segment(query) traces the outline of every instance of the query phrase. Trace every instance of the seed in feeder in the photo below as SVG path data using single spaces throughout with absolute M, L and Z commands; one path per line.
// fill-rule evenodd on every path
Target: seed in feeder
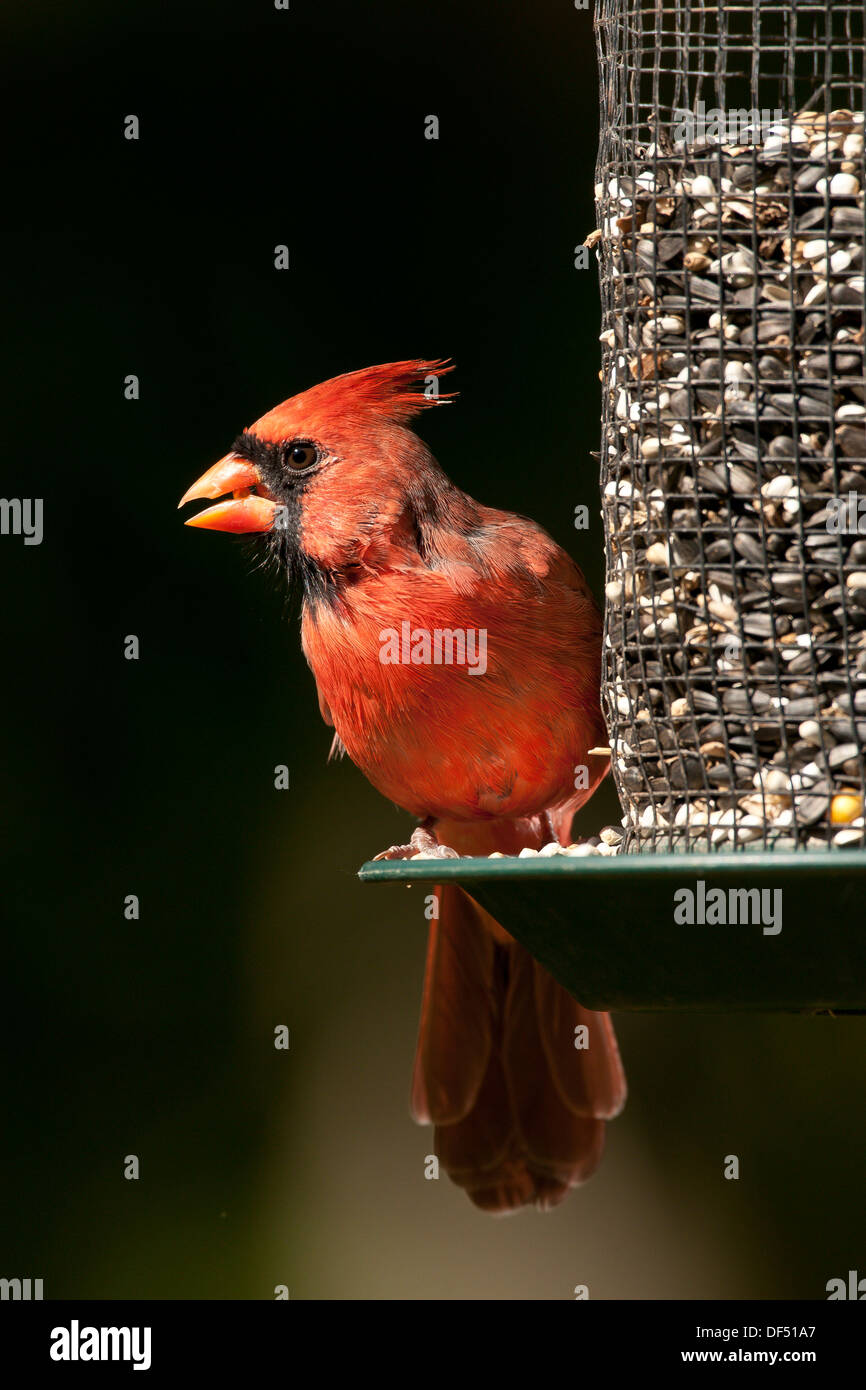
M 818 260 L 826 256 L 827 248 L 827 242 L 826 238 L 818 238 L 805 242 L 802 246 L 802 255 L 806 260 L 811 261 Z
M 853 790 L 848 789 L 833 797 L 831 804 L 831 820 L 833 824 L 847 824 L 863 813 L 863 799 L 860 794 Z
M 852 196 L 858 193 L 860 189 L 859 180 L 851 173 L 837 173 L 830 179 L 830 196 Z
M 829 268 L 832 273 L 837 274 L 842 273 L 850 267 L 851 263 L 851 255 L 847 250 L 841 249 L 831 254 Z
M 780 474 L 761 486 L 761 494 L 768 498 L 782 498 L 789 494 L 795 486 L 794 480 L 790 475 Z
M 859 751 L 857 743 L 839 744 L 830 750 L 828 757 L 828 764 L 831 770 L 839 768 L 846 773 L 846 764 L 854 764 L 854 770 L 852 775 L 856 775 L 859 756 Z
M 732 830 L 729 834 L 729 838 L 735 842 L 739 839 L 748 842 L 762 837 L 764 832 L 764 822 L 759 816 L 747 815 L 736 821 Z
M 656 806 L 626 798 L 624 824 L 631 839 L 650 844 L 673 819 L 679 846 L 702 848 L 762 838 L 765 823 L 782 848 L 827 846 L 834 776 L 858 785 L 859 757 L 866 735 L 840 701 L 852 672 L 866 676 L 866 591 L 851 574 L 866 574 L 866 541 L 860 554 L 847 537 L 830 535 L 828 498 L 866 490 L 866 411 L 859 323 L 863 296 L 863 247 L 863 192 L 846 193 L 862 167 L 863 114 L 834 113 L 829 147 L 826 117 L 804 114 L 767 134 L 743 132 L 736 147 L 719 140 L 713 180 L 687 164 L 679 182 L 669 177 L 661 144 L 653 182 L 666 196 L 646 200 L 635 219 L 645 240 L 664 232 L 655 244 L 638 248 L 651 271 L 634 280 L 635 247 L 627 235 L 607 271 L 609 329 L 621 350 L 616 382 L 665 379 L 680 390 L 628 395 L 628 414 L 638 430 L 609 429 L 603 456 L 618 473 L 640 469 L 644 503 L 607 513 L 610 574 L 637 602 L 609 613 L 605 649 L 613 698 L 634 699 L 621 720 L 637 737 L 618 740 L 621 787 L 649 788 Z M 731 664 L 722 651 L 726 623 L 746 640 L 737 668 L 745 687 L 719 720 L 714 678 Z M 655 529 L 642 551 L 649 516 L 671 532 L 671 550 L 677 570 L 663 574 L 664 594 L 654 593 Z M 679 318 L 690 304 L 689 339 L 662 365 L 656 348 L 665 318 Z M 682 768 L 699 768 L 707 798 L 700 808 L 669 793 Z M 637 145 L 631 171 L 639 185 L 646 149 Z M 788 795 L 792 786 L 809 792 L 793 815 Z M 731 790 L 755 782 L 754 806 Z M 641 339 L 652 352 L 648 371 L 639 366 Z M 696 492 L 700 510 L 671 503 Z M 779 696 L 779 667 L 783 658 L 787 693 Z M 761 145 L 762 172 L 754 169 L 754 143 Z M 645 642 L 640 664 L 624 657 Z M 660 777 L 656 749 L 670 752 Z M 731 604 L 732 619 L 709 604 Z M 686 617 L 701 609 L 711 625 Z M 786 134 L 797 149 L 792 171 Z M 721 822 L 733 794 L 736 813 Z M 622 191 L 633 196 L 635 184 L 622 178 Z M 776 459 L 787 471 L 768 478 Z M 823 206 L 808 197 L 817 184 Z M 688 696 L 679 694 L 688 670 Z
M 817 303 L 823 303 L 827 296 L 828 286 L 826 281 L 820 280 L 808 291 L 803 301 L 804 306 L 808 308 Z
M 828 799 L 825 795 L 816 794 L 804 796 L 798 799 L 795 806 L 796 817 L 800 824 L 806 826 L 813 826 L 827 814 Z
M 849 402 L 840 406 L 837 410 L 835 416 L 836 420 L 840 422 L 852 419 L 863 419 L 866 415 L 866 406 L 858 402 Z
M 669 551 L 666 543 L 656 542 L 648 547 L 646 551 L 646 559 L 651 564 L 669 564 Z
M 806 742 L 820 747 L 822 743 L 822 731 L 821 726 L 816 720 L 807 720 L 800 724 L 798 728 L 798 734 L 800 738 Z

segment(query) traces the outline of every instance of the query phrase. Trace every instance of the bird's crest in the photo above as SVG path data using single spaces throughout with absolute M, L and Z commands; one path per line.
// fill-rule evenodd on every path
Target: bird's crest
M 439 393 L 438 377 L 453 370 L 454 366 L 448 359 L 430 360 L 413 359 L 365 368 L 333 378 L 305 393 L 307 399 L 317 398 L 316 402 L 342 413 L 380 416 L 397 423 L 404 423 L 422 410 L 453 398 L 457 392 Z
M 447 359 L 431 360 L 414 359 L 364 368 L 332 378 L 282 403 L 251 427 L 267 436 L 279 433 L 289 420 L 308 418 L 310 422 L 337 418 L 367 421 L 378 419 L 404 424 L 424 409 L 453 399 L 457 392 L 439 393 L 437 378 L 453 370 L 454 364 Z

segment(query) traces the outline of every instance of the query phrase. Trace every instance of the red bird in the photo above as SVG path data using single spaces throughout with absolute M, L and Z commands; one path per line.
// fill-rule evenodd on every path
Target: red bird
M 335 741 L 384 795 L 422 820 L 411 845 L 390 854 L 448 847 L 461 854 L 515 853 L 556 839 L 567 845 L 574 813 L 605 776 L 607 762 L 589 751 L 608 740 L 599 704 L 600 616 L 580 570 L 540 527 L 526 518 L 480 505 L 454 485 L 406 422 L 436 400 L 433 383 L 452 367 L 445 361 L 414 360 L 376 366 L 331 379 L 283 402 L 241 433 L 230 452 L 189 489 L 182 502 L 233 495 L 186 522 L 205 529 L 264 533 L 277 560 L 303 587 L 302 646 L 317 683 L 321 716 L 336 730 Z M 436 1126 L 436 1151 L 444 1168 L 480 1208 L 501 1213 L 529 1203 L 549 1208 L 593 1173 L 601 1157 L 605 1124 L 625 1103 L 625 1081 L 609 1015 L 584 1010 L 505 930 L 457 887 L 437 888 L 439 915 L 431 924 L 412 1096 L 414 1118 Z M 574 1046 L 577 1026 L 588 1027 L 589 1048 Z

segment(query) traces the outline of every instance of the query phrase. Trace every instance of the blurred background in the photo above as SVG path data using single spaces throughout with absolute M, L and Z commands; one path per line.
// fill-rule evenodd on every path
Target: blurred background
M 554 1212 L 491 1220 L 446 1181 L 424 1180 L 432 1133 L 411 1123 L 407 1102 L 427 931 L 420 891 L 358 885 L 356 868 L 412 827 L 349 763 L 325 764 L 330 743 L 284 593 L 254 568 L 244 543 L 182 527 L 176 499 L 250 421 L 288 395 L 344 370 L 409 356 L 454 356 L 459 403 L 424 417 L 420 430 L 449 474 L 483 502 L 531 514 L 575 555 L 600 593 L 598 311 L 596 269 L 575 270 L 574 249 L 591 228 L 597 82 L 590 15 L 566 0 L 291 2 L 215 0 L 124 7 L 101 0 L 43 10 L 7 0 L 1 22 L 6 121 L 3 496 L 45 498 L 44 544 L 3 536 L 3 896 L 7 909 L 2 1107 L 1 1275 L 44 1278 L 45 1297 L 270 1298 L 280 1283 L 296 1298 L 568 1299 L 584 1283 L 593 1298 L 820 1297 L 828 1279 L 866 1268 L 864 1019 L 633 1015 L 616 1018 L 632 1093 L 597 1177 Z M 609 789 L 581 817 L 584 834 L 620 815 Z M 291 767 L 291 790 L 274 790 L 275 764 Z M 724 1180 L 724 1156 L 740 1155 L 740 1181 Z M 274 270 L 276 244 L 290 246 L 291 270 Z M 140 400 L 124 400 L 124 377 L 140 376 Z M 276 1025 L 290 1027 L 290 1051 L 273 1049 Z M 590 506 L 590 531 L 573 528 L 577 504 Z M 141 139 L 123 139 L 126 115 L 140 117 Z M 124 919 L 126 895 L 140 896 L 140 920 Z M 126 635 L 140 638 L 140 660 L 123 659 Z M 440 117 L 439 141 L 423 138 L 427 115 Z M 139 1181 L 122 1176 L 128 1154 L 140 1158 Z

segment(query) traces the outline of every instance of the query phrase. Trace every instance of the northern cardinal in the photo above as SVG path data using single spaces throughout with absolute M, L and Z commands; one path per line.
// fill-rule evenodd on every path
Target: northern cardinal
M 438 377 L 453 368 L 445 361 L 411 360 L 346 373 L 294 396 L 264 415 L 238 437 L 232 449 L 188 490 L 181 502 L 231 496 L 186 521 L 203 529 L 264 533 L 275 558 L 303 588 L 302 647 L 316 681 L 322 717 L 335 729 L 335 740 L 380 792 L 422 820 L 406 853 L 425 849 L 479 855 L 569 841 L 572 817 L 606 774 L 607 759 L 589 751 L 608 741 L 599 703 L 601 625 L 598 611 L 579 568 L 538 525 L 524 517 L 482 506 L 454 485 L 406 422 L 437 399 Z M 435 1124 L 436 1153 L 449 1176 L 483 1209 L 503 1213 L 530 1203 L 549 1208 L 593 1173 L 601 1157 L 605 1124 L 625 1103 L 625 1081 L 609 1015 L 586 1010 L 461 889 L 437 888 L 439 917 L 431 923 L 411 1104 L 416 1121 Z M 455 632 L 478 657 L 484 633 L 485 659 L 461 664 Z M 588 1048 L 576 1045 L 580 1024 L 588 1028 Z

